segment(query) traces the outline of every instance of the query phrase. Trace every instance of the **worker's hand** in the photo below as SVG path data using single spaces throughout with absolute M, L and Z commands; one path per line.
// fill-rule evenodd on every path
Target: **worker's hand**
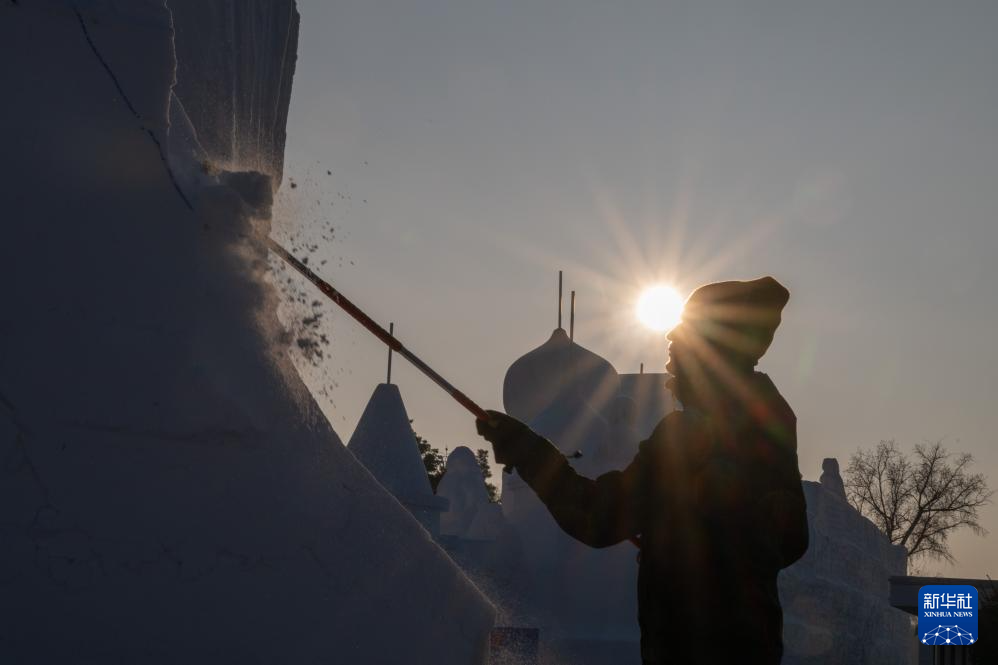
M 489 420 L 476 420 L 477 433 L 492 444 L 495 458 L 497 463 L 505 465 L 514 465 L 521 456 L 522 452 L 529 446 L 531 439 L 537 436 L 528 426 L 516 419 L 501 412 L 488 410 Z

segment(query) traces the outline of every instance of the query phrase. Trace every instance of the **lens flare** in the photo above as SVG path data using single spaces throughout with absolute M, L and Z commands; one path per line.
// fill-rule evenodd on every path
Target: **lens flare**
M 684 301 L 675 288 L 665 285 L 657 285 L 644 290 L 636 303 L 636 314 L 639 321 L 648 328 L 655 331 L 662 332 L 669 330 L 679 323 L 682 315 Z

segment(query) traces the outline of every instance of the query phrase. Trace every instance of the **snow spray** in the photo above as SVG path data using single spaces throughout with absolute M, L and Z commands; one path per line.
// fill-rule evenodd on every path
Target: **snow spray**
M 395 352 L 402 356 L 451 396 L 455 400 L 480 420 L 489 421 L 490 417 L 487 412 L 402 345 L 394 335 L 379 325 L 357 306 L 271 238 L 267 238 L 267 244 L 274 252 L 316 286 L 319 290 Z

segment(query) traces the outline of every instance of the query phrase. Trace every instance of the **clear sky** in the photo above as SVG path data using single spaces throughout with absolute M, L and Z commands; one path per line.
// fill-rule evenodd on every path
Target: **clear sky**
M 381 322 L 396 321 L 396 333 L 407 345 L 481 404 L 499 408 L 501 380 L 511 361 L 545 341 L 556 324 L 557 269 L 578 293 L 576 340 L 606 358 L 622 372 L 663 368 L 666 342 L 638 326 L 632 304 L 643 284 L 673 281 L 684 294 L 703 282 L 773 275 L 793 292 L 775 343 L 761 363 L 798 413 L 800 467 L 806 479 L 818 479 L 822 457 L 838 457 L 844 468 L 852 451 L 893 437 L 905 447 L 942 438 L 952 450 L 971 452 L 998 488 L 998 339 L 998 75 L 998 3 L 848 0 L 818 3 L 793 1 L 592 2 L 299 0 L 303 26 L 288 130 L 287 173 L 298 187 L 284 187 L 279 222 L 310 233 L 332 223 L 336 239 L 319 241 L 322 273 Z M 332 311 L 329 374 L 338 383 L 324 407 L 346 441 L 375 385 L 384 379 L 385 349 L 343 315 Z M 440 448 L 478 442 L 471 417 L 400 360 L 394 372 L 417 430 Z M 927 564 L 923 572 L 998 577 L 998 507 L 981 513 L 992 536 L 958 535 L 954 547 L 960 565 Z

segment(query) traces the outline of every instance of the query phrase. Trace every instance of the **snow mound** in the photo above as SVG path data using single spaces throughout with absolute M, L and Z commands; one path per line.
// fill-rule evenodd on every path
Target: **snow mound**
M 474 453 L 467 446 L 459 446 L 448 456 L 446 470 L 437 487 L 437 495 L 449 500 L 449 509 L 441 516 L 441 534 L 479 541 L 494 541 L 506 526 L 500 505 L 491 502 L 482 472 Z

